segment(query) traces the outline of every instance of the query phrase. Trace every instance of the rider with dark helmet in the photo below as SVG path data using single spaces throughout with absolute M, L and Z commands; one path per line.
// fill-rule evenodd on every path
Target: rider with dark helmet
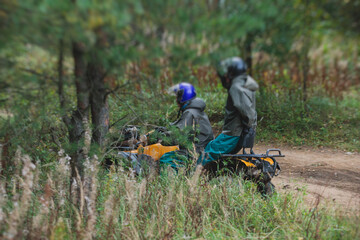
M 202 152 L 208 143 L 214 138 L 210 122 L 207 115 L 204 111 L 206 105 L 204 101 L 200 98 L 196 98 L 196 91 L 193 85 L 189 83 L 183 82 L 184 83 L 177 84 L 169 88 L 168 92 L 176 94 L 176 101 L 179 107 L 178 120 L 171 124 L 181 129 L 188 127 L 194 130 L 197 141 L 194 142 L 196 148 L 196 152 L 198 153 Z M 174 152 L 170 152 L 163 155 L 160 159 L 160 164 L 167 163 L 176 168 L 179 162 L 176 158 Z
M 258 85 L 254 79 L 246 73 L 247 67 L 244 61 L 238 57 L 231 57 L 220 62 L 217 68 L 217 72 L 223 86 L 228 92 L 228 96 L 225 108 L 225 116 L 223 130 L 221 134 L 216 139 L 212 141 L 206 146 L 204 155 L 200 156 L 198 163 L 204 165 L 219 158 L 221 154 L 233 153 L 235 151 L 239 151 L 242 147 L 246 147 L 243 144 L 244 136 L 247 138 L 249 134 L 254 136 L 257 123 L 257 113 L 255 109 L 255 92 L 258 88 Z

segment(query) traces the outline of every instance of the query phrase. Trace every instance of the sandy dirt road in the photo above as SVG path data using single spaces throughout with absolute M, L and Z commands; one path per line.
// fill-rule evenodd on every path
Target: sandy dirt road
M 317 199 L 322 203 L 328 203 L 340 205 L 344 211 L 360 211 L 360 153 L 354 153 L 328 149 L 318 149 L 306 147 L 294 147 L 257 144 L 254 149 L 256 153 L 265 153 L 266 149 L 273 148 L 279 148 L 285 156 L 284 158 L 277 158 L 282 170 L 279 176 L 276 177 L 272 180 L 278 192 L 294 191 L 298 191 L 305 188 L 307 193 L 306 197 L 306 201 L 311 205 L 316 203 Z

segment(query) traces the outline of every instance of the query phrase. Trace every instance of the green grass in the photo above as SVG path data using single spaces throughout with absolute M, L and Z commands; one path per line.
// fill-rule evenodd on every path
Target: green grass
M 200 238 L 211 239 L 250 239 L 254 238 L 277 239 L 356 239 L 360 237 L 360 217 L 357 213 L 345 214 L 338 208 L 322 204 L 310 207 L 304 203 L 304 191 L 292 193 L 280 193 L 268 198 L 261 197 L 252 182 L 244 182 L 240 176 L 229 176 L 208 180 L 203 176 L 196 173 L 189 177 L 181 173 L 176 175 L 170 171 L 157 177 L 141 178 L 134 178 L 120 167 L 109 172 L 100 169 L 92 163 L 87 164 L 86 175 L 83 181 L 83 190 L 80 198 L 83 202 L 83 211 L 78 210 L 76 201 L 72 201 L 68 191 L 69 175 L 64 169 L 66 163 L 62 157 L 54 167 L 48 170 L 48 179 L 31 178 L 32 173 L 36 177 L 36 169 L 13 177 L 9 182 L 1 181 L 1 188 L 7 190 L 7 195 L 2 195 L 0 203 L 1 213 L 4 218 L 0 218 L 0 236 L 9 236 L 10 230 L 19 239 L 43 236 L 52 239 L 74 239 L 90 237 L 97 239 L 194 239 Z M 12 189 L 13 185 L 24 182 L 19 189 Z M 24 155 L 17 158 L 26 163 Z M 29 189 L 31 194 L 24 195 Z
M 276 95 L 268 92 L 259 96 L 257 104 L 258 108 L 259 122 L 257 132 L 257 141 L 271 142 L 275 141 L 292 145 L 309 145 L 318 147 L 323 146 L 351 151 L 360 151 L 360 146 L 358 137 L 360 133 L 360 115 L 358 109 L 360 109 L 359 89 L 354 89 L 342 99 L 335 99 L 320 95 L 310 97 L 305 104 L 298 100 L 297 96 L 286 95 L 286 92 L 280 95 Z

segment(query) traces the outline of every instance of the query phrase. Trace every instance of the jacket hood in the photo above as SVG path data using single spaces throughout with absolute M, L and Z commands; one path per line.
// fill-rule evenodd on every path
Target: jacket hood
M 194 99 L 190 101 L 189 101 L 188 105 L 185 106 L 184 110 L 186 109 L 193 108 L 201 110 L 199 111 L 204 111 L 204 110 L 206 106 L 205 102 L 203 102 L 205 101 L 199 98 L 196 98 Z
M 233 84 L 237 82 L 240 82 L 241 86 L 248 89 L 252 91 L 255 91 L 259 89 L 259 85 L 257 83 L 251 76 L 247 75 L 243 75 L 236 77 L 232 82 Z

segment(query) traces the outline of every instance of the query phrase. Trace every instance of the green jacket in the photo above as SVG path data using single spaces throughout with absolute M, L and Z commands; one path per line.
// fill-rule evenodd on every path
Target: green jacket
M 199 140 L 195 143 L 196 149 L 198 152 L 205 148 L 210 141 L 214 139 L 214 137 L 211 125 L 207 115 L 204 111 L 206 105 L 203 100 L 199 98 L 195 98 L 184 105 L 184 108 L 180 117 L 173 125 L 177 126 L 178 128 L 183 129 L 188 126 L 194 127 L 198 133 L 195 137 Z
M 227 102 L 225 108 L 225 117 L 223 129 L 222 133 L 231 136 L 240 136 L 244 127 L 252 128 L 256 128 L 257 122 L 257 113 L 255 107 L 255 92 L 259 87 L 255 80 L 251 77 L 245 74 L 237 77 L 233 79 L 232 84 L 228 91 L 228 95 Z

